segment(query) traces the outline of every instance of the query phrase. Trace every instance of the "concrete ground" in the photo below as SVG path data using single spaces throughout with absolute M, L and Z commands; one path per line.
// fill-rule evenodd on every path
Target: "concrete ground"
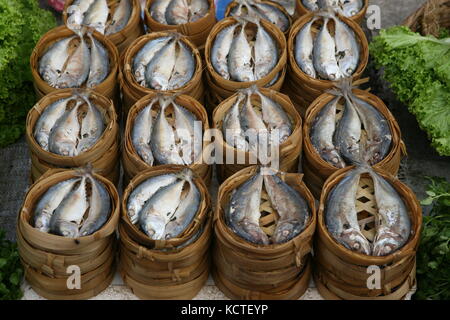
M 368 74 L 372 77 L 371 87 L 373 92 L 383 99 L 396 117 L 399 123 L 408 152 L 408 157 L 403 161 L 399 177 L 413 189 L 419 198 L 423 198 L 426 185 L 425 176 L 445 176 L 450 181 L 450 162 L 448 157 L 441 157 L 431 148 L 425 133 L 420 130 L 414 117 L 407 111 L 406 107 L 398 102 L 383 82 L 378 80 L 376 72 L 369 70 Z M 7 230 L 7 239 L 15 240 L 15 221 L 24 196 L 29 185 L 29 171 L 30 161 L 25 139 L 21 138 L 18 142 L 8 147 L 0 149 L 0 228 Z M 423 4 L 425 0 L 371 0 L 370 4 L 379 5 L 381 9 L 382 28 L 399 24 L 411 13 Z M 124 286 L 119 276 L 116 277 L 112 285 L 94 299 L 136 299 L 129 289 Z M 211 278 L 195 299 L 225 299 L 224 295 L 215 287 Z M 30 287 L 27 283 L 23 283 L 24 299 L 42 299 Z M 302 299 L 320 299 L 321 297 L 313 287 L 314 283 Z

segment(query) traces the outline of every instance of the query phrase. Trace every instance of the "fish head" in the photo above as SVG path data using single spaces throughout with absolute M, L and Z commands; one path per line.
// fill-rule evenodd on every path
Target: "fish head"
M 58 235 L 70 238 L 75 238 L 79 236 L 79 231 L 78 224 L 74 222 L 68 221 L 60 221 L 57 225 L 53 232 Z
M 355 71 L 357 66 L 355 64 L 353 59 L 349 56 L 344 58 L 340 61 L 340 66 L 342 74 L 344 77 L 348 77 L 352 76 Z
M 51 216 L 43 214 L 41 215 L 35 219 L 35 228 L 42 232 L 48 232 L 49 230 L 50 220 Z
M 246 233 L 253 243 L 261 244 L 265 244 L 265 245 L 269 244 L 269 241 L 267 236 L 262 230 L 259 226 L 251 222 L 246 219 L 243 219 L 239 224 Z
M 77 152 L 73 142 L 67 142 L 62 142 L 55 146 L 55 150 L 58 154 L 69 157 L 73 157 L 77 155 Z
M 330 81 L 336 81 L 342 78 L 343 76 L 343 75 L 338 65 L 336 64 L 331 63 L 326 66 L 326 73 Z
M 360 231 L 353 228 L 349 228 L 344 230 L 340 236 L 340 237 L 345 244 L 352 250 L 363 254 L 370 255 L 371 251 L 371 247 L 369 242 L 368 241 Z
M 166 221 L 164 220 L 162 216 L 155 214 L 149 214 L 146 219 L 144 232 L 153 240 L 158 240 L 163 239 L 163 237 L 166 225 Z
M 382 226 L 378 228 L 376 236 L 374 240 L 373 255 L 376 256 L 385 256 L 391 254 L 401 246 L 401 244 L 405 242 L 400 235 L 392 231 L 386 227 Z
M 321 154 L 324 160 L 336 167 L 339 168 L 345 168 L 346 165 L 339 154 L 336 149 L 332 148 L 334 149 L 326 149 L 322 150 Z
M 303 227 L 300 221 L 296 220 L 292 221 L 288 221 L 279 225 L 276 229 L 274 234 L 273 237 L 273 241 L 276 243 L 282 243 L 286 242 L 290 240 L 296 236 L 302 231 Z

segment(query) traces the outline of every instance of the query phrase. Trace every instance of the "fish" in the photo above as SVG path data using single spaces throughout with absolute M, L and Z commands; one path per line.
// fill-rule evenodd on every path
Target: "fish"
M 376 173 L 372 168 L 368 167 L 367 169 L 374 183 L 375 197 L 378 209 L 378 214 L 376 220 L 376 227 L 377 231 L 373 243 L 373 250 L 372 254 L 375 256 L 385 256 L 391 254 L 403 246 L 407 241 L 411 232 L 411 223 L 406 206 L 398 193 L 389 182 Z
M 264 174 L 264 185 L 269 197 L 271 203 L 273 207 L 277 212 L 279 214 L 280 218 L 276 225 L 272 240 L 273 243 L 284 243 L 292 239 L 302 232 L 309 220 L 310 214 L 308 205 L 304 198 L 294 189 L 286 183 L 276 174 L 268 174 Z
M 69 56 L 69 45 L 76 36 L 72 36 L 57 41 L 49 47 L 40 60 L 39 65 L 39 73 L 44 81 L 46 81 L 50 86 L 55 87 L 58 79 L 63 72 L 64 67 Z
M 278 27 L 282 32 L 284 32 L 288 30 L 290 26 L 290 23 L 288 17 L 281 10 L 274 6 L 266 3 L 255 2 L 254 5 L 255 7 L 265 18 L 267 20 Z
M 216 37 L 211 52 L 211 61 L 214 68 L 224 79 L 229 80 L 230 76 L 228 65 L 228 56 L 230 51 L 234 36 L 235 29 L 240 24 L 234 24 L 227 27 L 220 31 Z
M 361 10 L 363 6 L 363 4 L 362 0 L 346 0 L 345 3 L 342 4 L 342 8 L 343 14 L 345 17 L 351 17 L 359 13 Z
M 222 128 L 223 133 L 226 141 L 230 146 L 240 150 L 247 151 L 248 147 L 243 132 L 240 121 L 240 111 L 239 107 L 245 97 L 243 94 L 239 94 L 236 100 L 233 105 L 227 113 L 224 118 Z
M 53 214 L 56 209 L 67 195 L 73 188 L 76 183 L 80 181 L 80 179 L 75 178 L 60 182 L 54 185 L 47 190 L 41 198 L 37 204 L 35 209 L 33 218 L 34 222 L 34 227 L 43 232 L 50 232 L 50 221 Z
M 320 9 L 334 8 L 338 7 L 339 3 L 339 0 L 317 0 L 318 5 Z
M 134 75 L 136 80 L 140 85 L 145 86 L 145 71 L 146 67 L 159 51 L 168 44 L 169 41 L 173 39 L 172 37 L 161 37 L 150 41 L 146 44 L 143 47 L 136 55 L 133 61 L 133 69 Z
M 185 169 L 181 174 L 183 178 L 189 185 L 189 190 L 186 196 L 180 203 L 170 221 L 166 226 L 164 238 L 167 239 L 175 238 L 182 234 L 190 224 L 193 220 L 200 206 L 201 196 L 199 191 L 197 187 L 193 181 L 192 172 L 190 169 Z
M 184 180 L 177 179 L 177 181 L 167 186 L 160 188 L 145 204 L 140 213 L 139 222 L 141 228 L 151 239 L 156 240 L 164 239 L 166 226 L 170 220 L 180 204 L 183 187 L 186 181 Z
M 68 16 L 66 24 L 67 25 L 69 29 L 74 29 L 79 28 L 82 24 L 84 16 L 84 14 L 77 5 L 72 5 L 67 8 L 67 14 Z
M 171 77 L 176 61 L 176 41 L 172 41 L 155 54 L 155 55 L 149 64 L 147 65 L 145 73 L 145 80 L 147 85 L 151 88 L 158 90 L 168 90 L 169 86 L 169 81 Z
M 91 186 L 91 194 L 89 202 L 89 208 L 87 218 L 83 222 L 81 229 L 79 231 L 80 236 L 86 236 L 94 233 L 100 229 L 107 221 L 111 210 L 111 200 L 110 196 L 108 192 L 102 183 L 98 181 L 90 174 L 88 174 L 87 177 L 90 182 Z
M 185 24 L 189 22 L 189 6 L 187 0 L 170 0 L 170 1 L 165 12 L 165 18 L 168 24 L 171 25 L 178 25 Z
M 336 107 L 341 97 L 336 97 L 321 110 L 313 123 L 310 135 L 312 144 L 323 160 L 338 168 L 343 168 L 347 165 L 340 155 L 333 143 L 333 136 L 336 128 Z
M 334 144 L 341 155 L 344 159 L 351 164 L 355 163 L 360 161 L 360 150 L 359 143 L 361 136 L 361 123 L 360 119 L 352 102 L 346 97 L 346 103 L 342 118 L 340 120 L 335 131 L 333 139 Z
M 92 104 L 88 96 L 82 96 L 82 99 L 86 102 L 88 106 L 86 114 L 82 120 L 80 131 L 80 139 L 77 146 L 77 153 L 79 154 L 85 152 L 95 145 L 102 135 L 105 129 L 105 125 L 102 113 L 98 109 L 98 107 Z
M 273 2 L 278 3 L 284 7 L 288 13 L 289 15 L 293 16 L 295 12 L 296 6 L 296 0 L 273 0 Z M 316 0 L 311 0 L 314 1 Z
M 342 74 L 346 77 L 350 77 L 356 70 L 359 62 L 359 45 L 357 41 L 354 33 L 346 24 L 336 17 L 337 16 L 332 15 L 332 19 L 334 20 L 335 24 L 335 40 L 338 59 L 338 64 Z
M 127 202 L 127 213 L 130 219 L 131 223 L 136 224 L 139 220 L 139 215 L 142 209 L 145 204 L 159 189 L 174 183 L 178 178 L 173 174 L 164 174 L 158 176 L 152 177 L 146 180 L 140 184 L 131 192 Z
M 189 20 L 190 22 L 194 22 L 202 18 L 208 14 L 209 8 L 209 4 L 207 0 L 191 0 L 189 6 L 190 12 L 190 16 Z
M 40 116 L 36 123 L 34 130 L 34 135 L 35 139 L 38 143 L 44 150 L 48 151 L 49 137 L 51 131 L 58 119 L 62 117 L 65 112 L 68 103 L 73 100 L 73 97 L 68 97 L 57 101 L 48 106 Z
M 72 54 L 67 60 L 66 65 L 62 73 L 56 82 L 55 87 L 60 89 L 65 88 L 80 87 L 87 79 L 89 75 L 90 69 L 90 61 L 91 57 L 90 51 L 87 45 L 83 35 L 83 31 L 80 31 L 79 34 L 80 42 L 78 46 Z
M 144 162 L 152 166 L 154 162 L 154 157 L 150 146 L 150 142 L 152 131 L 153 123 L 153 119 L 151 110 L 157 99 L 153 99 L 150 104 L 140 111 L 136 117 L 134 124 L 132 128 L 132 142 L 135 149 L 138 154 Z
M 81 180 L 78 186 L 65 197 L 53 214 L 50 221 L 50 232 L 57 235 L 71 238 L 75 238 L 79 236 L 79 228 L 85 213 L 88 208 L 88 205 L 86 189 L 86 177 L 82 176 Z
M 325 221 L 328 230 L 334 239 L 349 249 L 363 254 L 370 255 L 372 251 L 372 245 L 362 233 L 358 221 L 356 207 L 356 198 L 357 190 L 361 175 L 365 170 L 358 168 L 359 169 L 349 171 L 345 176 L 332 190 L 328 196 L 326 204 L 325 215 Z
M 226 218 L 228 226 L 240 237 L 252 243 L 266 245 L 270 243 L 268 237 L 261 228 L 259 224 L 259 220 L 261 216 L 260 209 L 262 186 L 263 188 L 263 177 L 259 171 L 255 175 L 236 189 L 231 196 L 229 207 L 226 213 Z
M 150 11 L 151 16 L 158 22 L 164 24 L 168 24 L 165 15 L 167 8 L 170 3 L 170 1 L 166 0 L 154 0 L 152 4 Z
M 73 6 L 78 7 L 78 8 L 83 15 L 86 14 L 86 13 L 91 6 L 95 1 L 96 0 L 76 0 L 73 2 Z
M 153 127 L 152 132 L 150 143 L 153 154 L 155 158 L 159 164 L 177 164 L 182 165 L 184 164 L 183 160 L 180 156 L 175 140 L 175 136 L 174 131 L 168 122 L 165 116 L 165 110 L 172 101 L 170 100 L 160 100 L 160 110 L 156 119 Z
M 361 99 L 355 96 L 351 96 L 356 110 L 362 122 L 367 135 L 366 149 L 366 156 L 370 165 L 374 165 L 384 159 L 389 152 L 392 141 L 392 134 L 387 120 L 378 110 L 368 103 Z
M 79 106 L 84 102 L 80 101 L 77 101 L 76 104 L 70 111 L 66 111 L 64 115 L 60 118 L 56 122 L 54 127 L 50 133 L 49 140 L 49 151 L 58 154 L 65 156 L 77 156 L 77 143 L 78 137 L 80 130 L 80 125 L 78 119 L 78 112 Z
M 109 58 L 107 49 L 98 41 L 93 37 L 91 33 L 88 33 L 88 37 L 90 38 L 91 42 L 90 69 L 88 78 L 86 86 L 89 88 L 92 88 L 103 82 L 108 75 L 109 71 Z
M 269 74 L 277 64 L 278 60 L 278 51 L 277 46 L 273 38 L 267 32 L 263 26 L 257 20 L 257 30 L 256 39 L 254 47 L 255 64 L 254 69 L 254 81 L 262 78 Z
M 170 78 L 168 86 L 169 90 L 177 89 L 182 87 L 192 79 L 195 70 L 196 62 L 193 55 L 191 51 L 184 42 L 178 41 L 177 43 L 179 48 L 175 63 L 172 74 Z
M 248 139 L 249 143 L 249 149 L 253 149 L 254 151 L 258 151 L 259 142 L 261 144 L 263 140 L 264 141 L 263 137 L 268 137 L 268 132 L 267 128 L 262 119 L 255 111 L 252 104 L 251 99 L 251 92 L 248 92 L 243 108 L 240 115 L 240 122 L 245 135 Z
M 254 81 L 255 77 L 253 72 L 252 59 L 252 49 L 247 39 L 245 32 L 245 27 L 247 23 L 245 21 L 241 23 L 241 29 L 237 36 L 233 40 L 229 51 L 228 58 L 228 70 L 230 74 L 230 78 L 236 81 L 243 82 L 247 82 Z
M 129 20 L 132 12 L 131 1 L 129 0 L 120 0 L 119 4 L 116 8 L 111 21 L 106 28 L 105 33 L 107 35 L 115 34 L 116 33 L 124 29 L 128 23 Z
M 109 10 L 107 0 L 95 0 L 95 2 L 91 5 L 89 9 L 86 13 L 83 22 L 84 25 L 92 27 L 102 34 L 104 34 L 109 14 Z
M 333 81 L 339 80 L 342 76 L 340 69 L 337 62 L 335 53 L 336 49 L 336 46 L 333 38 L 328 31 L 327 27 L 329 20 L 327 16 L 324 21 L 323 25 L 316 38 L 314 43 L 313 54 L 313 62 L 315 69 L 319 76 L 325 79 Z
M 303 5 L 309 10 L 311 11 L 315 11 L 319 10 L 319 5 L 317 0 L 302 0 Z
M 313 18 L 312 20 L 305 25 L 297 35 L 295 39 L 295 59 L 297 63 L 304 73 L 313 78 L 317 77 L 313 62 L 313 54 L 314 42 L 311 30 L 312 25 L 317 19 Z
M 197 154 L 194 154 L 194 124 L 197 119 L 193 113 L 173 102 L 172 103 L 174 109 L 175 119 L 176 136 L 180 141 L 178 146 L 182 152 L 182 159 L 185 165 L 191 165 L 199 155 L 199 149 L 195 150 Z

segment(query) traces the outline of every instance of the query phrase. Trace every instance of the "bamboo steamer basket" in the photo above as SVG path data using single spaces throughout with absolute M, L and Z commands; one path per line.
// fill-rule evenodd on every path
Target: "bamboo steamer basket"
M 144 87 L 138 84 L 134 77 L 132 70 L 133 59 L 140 49 L 151 40 L 173 34 L 172 32 L 153 32 L 140 37 L 133 42 L 124 53 L 122 57 L 122 62 L 121 71 L 119 75 L 119 80 L 122 93 L 123 111 L 126 117 L 129 110 L 138 100 L 147 95 L 153 93 L 164 93 L 168 95 L 174 95 L 185 94 L 190 96 L 201 102 L 203 101 L 204 88 L 202 80 L 202 70 L 203 70 L 201 57 L 199 51 L 191 41 L 185 37 L 181 37 L 181 40 L 191 49 L 196 61 L 196 67 L 192 79 L 182 87 L 174 90 L 160 91 Z
M 310 13 L 299 18 L 293 25 L 289 34 L 287 43 L 288 49 L 288 74 L 283 91 L 288 94 L 296 93 L 292 98 L 298 109 L 304 109 L 325 91 L 331 89 L 334 85 L 333 81 L 312 78 L 304 73 L 298 65 L 295 59 L 295 40 L 296 36 L 306 23 L 312 20 L 315 15 L 314 13 Z M 368 63 L 369 52 L 367 39 L 363 31 L 359 25 L 353 21 L 339 15 L 338 17 L 354 31 L 360 47 L 360 59 L 358 67 L 352 76 L 353 80 L 358 80 L 362 75 Z M 315 37 L 319 29 L 313 26 L 312 32 Z M 329 25 L 331 32 L 334 32 L 334 24 Z M 304 114 L 306 111 L 299 110 L 300 114 Z M 299 95 L 302 99 L 296 99 Z
M 311 216 L 304 230 L 297 236 L 284 244 L 258 245 L 245 241 L 232 231 L 227 225 L 224 217 L 232 192 L 256 173 L 257 167 L 253 166 L 243 169 L 229 178 L 220 186 L 218 196 L 218 204 L 215 210 L 214 223 L 214 230 L 215 238 L 213 254 L 214 265 L 213 276 L 217 286 L 229 297 L 235 299 L 298 299 L 308 287 L 311 270 L 309 259 L 316 222 L 315 203 L 313 197 L 303 182 L 301 174 L 284 174 L 285 181 L 305 198 L 310 208 Z M 266 192 L 263 192 L 260 210 L 266 214 L 261 217 L 260 224 L 264 232 L 269 235 L 273 234 L 279 216 L 272 207 Z
M 131 135 L 134 122 L 140 111 L 150 104 L 153 99 L 157 97 L 154 93 L 146 96 L 139 100 L 130 110 L 125 127 L 123 151 L 122 154 L 122 162 L 124 170 L 124 180 L 126 185 L 128 181 L 139 173 L 151 167 L 144 161 L 143 161 L 134 148 Z M 208 116 L 203 106 L 192 97 L 185 95 L 180 95 L 175 98 L 175 102 L 180 106 L 184 107 L 195 115 L 202 123 L 202 128 L 203 132 L 209 129 Z M 212 171 L 209 165 L 203 161 L 203 156 L 190 166 L 188 166 L 204 180 L 206 185 L 209 185 L 211 178 Z M 174 121 L 173 108 L 169 107 L 168 109 L 170 113 L 169 122 L 170 123 Z M 156 109 L 152 109 L 155 118 L 157 114 Z M 209 143 L 204 140 L 203 145 L 205 146 Z
M 216 23 L 215 8 L 215 1 L 209 0 L 209 12 L 203 17 L 197 21 L 184 24 L 180 25 L 168 25 L 157 22 L 150 14 L 150 9 L 151 5 L 156 1 L 154 0 L 147 0 L 146 5 L 144 12 L 144 22 L 147 27 L 153 32 L 168 31 L 172 31 L 177 32 L 184 35 L 191 41 L 195 44 L 199 50 L 202 50 L 204 46 L 209 33 L 213 27 Z
M 439 33 L 442 28 L 450 28 L 450 20 L 449 16 L 450 8 L 450 1 L 446 0 L 428 0 L 418 9 L 409 16 L 402 24 L 409 27 L 412 31 L 421 33 L 423 35 L 432 35 L 438 38 Z
M 293 129 L 291 134 L 288 139 L 281 144 L 279 150 L 280 170 L 286 172 L 297 172 L 298 157 L 302 150 L 302 119 L 296 111 L 288 96 L 270 89 L 260 88 L 261 93 L 278 103 L 289 116 L 292 122 Z M 241 170 L 252 165 L 251 160 L 250 153 L 232 147 L 224 141 L 222 134 L 215 138 L 216 148 L 222 149 L 224 158 L 229 154 L 233 154 L 235 159 L 246 159 L 244 164 L 235 163 L 231 164 L 225 163 L 225 159 L 220 159 L 223 164 L 217 164 L 217 170 L 220 181 L 222 181 Z M 213 127 L 221 132 L 223 120 L 226 114 L 238 98 L 238 93 L 223 101 L 213 112 Z M 259 105 L 259 100 L 253 94 L 253 105 Z
M 289 21 L 289 28 L 285 31 L 283 33 L 288 36 L 290 28 L 292 25 L 293 19 L 282 5 L 278 3 L 273 1 L 259 0 L 257 2 L 269 5 L 281 11 L 286 17 Z M 231 11 L 240 4 L 236 1 L 231 1 L 228 5 L 225 12 L 225 17 L 230 17 L 231 15 Z
M 304 152 L 303 163 L 303 168 L 306 183 L 316 198 L 319 199 L 323 185 L 328 177 L 340 170 L 322 159 L 313 146 L 310 137 L 310 132 L 313 124 L 319 112 L 330 102 L 336 97 L 332 94 L 324 93 L 312 103 L 306 114 L 305 121 L 303 128 L 303 148 Z M 392 114 L 381 99 L 372 94 L 362 90 L 354 89 L 353 92 L 355 96 L 373 106 L 384 116 L 388 123 L 392 136 L 392 141 L 390 151 L 382 161 L 374 165 L 374 168 L 386 171 L 394 175 L 398 172 L 402 158 L 407 155 L 405 145 L 401 138 L 401 132 L 397 122 Z M 338 110 L 343 110 L 343 106 L 339 105 Z
M 73 157 L 68 157 L 52 153 L 41 148 L 34 137 L 34 128 L 40 116 L 49 105 L 61 99 L 71 97 L 74 93 L 74 89 L 61 89 L 52 92 L 44 97 L 32 107 L 28 113 L 26 123 L 26 138 L 30 151 L 32 163 L 32 168 L 31 173 L 33 181 L 36 181 L 39 177 L 50 169 L 55 168 L 68 168 L 79 167 L 91 164 L 96 172 L 106 177 L 115 183 L 118 182 L 120 172 L 119 165 L 119 128 L 113 102 L 106 97 L 92 90 L 86 90 L 90 95 L 90 99 L 98 106 L 100 111 L 106 119 L 105 131 L 94 146 L 85 152 Z
M 369 0 L 363 0 L 364 4 L 363 8 L 355 15 L 349 18 L 359 24 L 363 24 L 362 23 L 365 17 L 369 4 Z M 311 11 L 309 10 L 303 5 L 302 0 L 295 0 L 298 13 L 301 16 L 311 13 Z
M 126 232 L 132 240 L 143 246 L 153 249 L 172 249 L 185 242 L 184 240 L 195 234 L 204 223 L 210 209 L 210 197 L 207 189 L 202 179 L 195 174 L 193 180 L 201 195 L 200 207 L 194 220 L 178 238 L 174 238 L 167 240 L 154 240 L 149 237 L 135 225 L 130 222 L 127 211 L 127 206 L 128 198 L 134 189 L 143 182 L 152 177 L 164 174 L 175 173 L 179 172 L 186 168 L 185 166 L 175 165 L 161 165 L 159 166 L 151 167 L 137 175 L 130 181 L 123 194 L 123 197 L 121 205 L 122 210 L 121 217 L 121 224 Z
M 247 88 L 256 85 L 259 87 L 264 87 L 269 84 L 276 77 L 278 73 L 281 73 L 279 78 L 271 87 L 279 87 L 284 80 L 284 74 L 283 70 L 286 66 L 287 57 L 286 50 L 286 42 L 284 34 L 276 27 L 266 20 L 261 20 L 261 24 L 265 29 L 273 38 L 278 45 L 279 53 L 279 60 L 275 67 L 264 77 L 258 80 L 249 82 L 241 82 L 225 79 L 216 72 L 211 61 L 211 52 L 214 41 L 218 33 L 225 28 L 238 22 L 235 18 L 230 17 L 224 19 L 217 23 L 211 31 L 206 42 L 205 49 L 206 71 L 207 69 L 208 84 L 212 90 L 218 94 L 222 99 L 233 95 L 237 90 Z M 246 30 L 255 31 L 256 27 L 254 24 L 249 22 Z
M 59 26 L 49 31 L 40 38 L 33 51 L 30 58 L 31 73 L 32 73 L 35 91 L 38 98 L 39 99 L 52 92 L 58 90 L 50 85 L 42 79 L 38 71 L 40 58 L 52 44 L 61 39 L 74 35 L 74 32 L 64 26 Z M 101 34 L 97 32 L 93 33 L 94 38 L 100 42 L 107 50 L 109 54 L 110 70 L 109 74 L 103 82 L 92 88 L 95 91 L 116 102 L 118 102 L 118 86 L 116 81 L 119 64 L 119 57 L 117 49 L 111 41 Z
M 385 171 L 375 169 L 377 173 L 387 180 L 397 191 L 406 205 L 411 221 L 411 228 L 412 232 L 409 239 L 405 245 L 390 255 L 378 257 L 361 254 L 346 248 L 335 240 L 328 231 L 325 222 L 325 204 L 329 194 L 334 186 L 354 167 L 349 167 L 337 171 L 327 179 L 322 191 L 318 216 L 317 234 L 314 245 L 315 273 L 315 279 L 320 293 L 326 297 L 344 299 L 401 299 L 409 292 L 415 283 L 415 255 L 418 247 L 422 223 L 422 210 L 412 190 L 392 175 Z M 374 223 L 377 212 L 377 207 L 374 192 L 373 182 L 368 174 L 363 174 L 358 187 L 356 205 L 359 222 L 362 232 L 369 240 L 373 240 L 376 231 Z M 368 289 L 367 282 L 370 275 L 367 271 L 368 266 L 380 266 L 380 277 L 381 289 Z
M 128 22 L 126 26 L 120 31 L 116 33 L 105 36 L 117 47 L 119 54 L 122 54 L 135 39 L 144 34 L 144 30 L 141 21 L 141 13 L 139 0 L 130 0 L 132 9 L 130 17 Z M 67 8 L 73 4 L 74 0 L 65 1 L 64 9 L 62 15 L 63 20 L 66 25 L 68 17 Z M 108 8 L 115 8 L 118 4 L 118 0 L 108 0 Z
M 111 212 L 108 220 L 99 230 L 88 236 L 73 239 L 42 232 L 34 228 L 31 223 L 35 205 L 48 188 L 59 182 L 75 177 L 77 172 L 73 170 L 52 169 L 34 183 L 27 193 L 17 221 L 17 239 L 20 258 L 25 270 L 25 277 L 37 293 L 49 299 L 87 299 L 97 294 L 107 287 L 111 281 L 114 274 L 115 246 L 116 237 L 115 232 L 119 217 L 119 198 L 117 190 L 109 180 L 99 175 L 94 173 L 94 177 L 104 185 L 111 198 Z M 70 276 L 67 272 L 67 268 L 72 265 L 80 267 L 80 289 L 68 289 L 67 282 Z

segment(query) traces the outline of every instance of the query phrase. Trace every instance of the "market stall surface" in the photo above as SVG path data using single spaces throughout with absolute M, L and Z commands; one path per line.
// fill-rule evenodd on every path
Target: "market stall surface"
M 403 160 L 399 178 L 412 188 L 416 192 L 418 199 L 423 198 L 425 194 L 424 190 L 427 183 L 423 176 L 443 176 L 450 180 L 450 159 L 438 156 L 436 152 L 431 148 L 425 132 L 420 130 L 414 117 L 409 113 L 404 105 L 400 104 L 381 81 L 375 81 L 370 84 L 372 91 L 387 103 L 400 125 L 405 143 L 408 151 L 408 157 Z M 30 161 L 27 146 L 24 137 L 16 143 L 0 150 L 0 228 L 5 229 L 7 233 L 7 239 L 15 240 L 15 226 L 17 214 L 30 183 Z M 383 0 L 373 0 L 369 3 L 381 6 L 382 27 L 386 27 L 399 24 L 412 12 L 424 3 L 424 0 L 399 0 L 395 1 Z M 124 300 L 137 299 L 125 285 L 119 275 L 117 274 L 112 283 L 108 288 L 93 299 L 120 299 Z M 226 299 L 225 295 L 216 288 L 211 277 L 195 299 Z M 25 281 L 23 285 L 24 295 L 23 299 L 44 299 L 33 291 Z M 301 299 L 309 300 L 321 298 L 314 286 L 312 281 L 310 287 Z M 374 72 L 369 70 L 368 75 L 375 79 L 379 76 Z M 212 191 L 217 190 L 217 185 L 212 184 Z

